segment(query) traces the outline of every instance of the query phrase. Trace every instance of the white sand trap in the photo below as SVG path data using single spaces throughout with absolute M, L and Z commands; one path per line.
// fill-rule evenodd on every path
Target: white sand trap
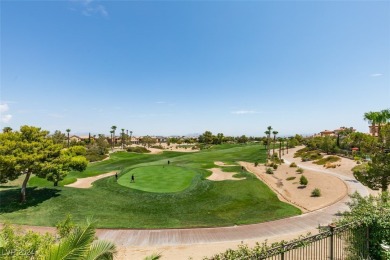
M 65 185 L 66 187 L 83 188 L 88 188 L 92 187 L 92 183 L 97 180 L 110 176 L 115 175 L 116 171 L 112 171 L 114 172 L 111 172 L 103 174 L 96 176 L 84 178 L 78 178 L 77 181 L 71 184 L 67 185 Z
M 232 180 L 241 180 L 246 178 L 236 178 L 232 176 L 236 174 L 237 173 L 231 172 L 224 172 L 219 168 L 214 168 L 210 169 L 212 171 L 212 175 L 210 175 L 207 179 L 215 181 Z

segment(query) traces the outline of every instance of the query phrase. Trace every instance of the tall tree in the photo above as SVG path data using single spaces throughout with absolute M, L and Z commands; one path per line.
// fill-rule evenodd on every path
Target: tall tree
M 11 132 L 13 129 L 10 127 L 4 127 L 3 129 L 3 133 L 7 132 Z
M 218 144 L 222 144 L 224 137 L 223 133 L 218 133 L 217 136 Z
M 275 154 L 275 148 L 276 140 L 276 136 L 278 133 L 278 131 L 272 131 L 273 136 L 274 134 L 273 143 L 273 154 Z
M 66 129 L 67 135 L 67 144 L 68 148 L 70 145 L 70 136 L 69 136 L 71 129 Z
M 133 131 L 130 131 L 130 146 L 132 143 L 132 135 Z
M 114 131 L 112 130 L 110 131 L 111 137 L 111 149 L 113 150 L 114 145 L 113 144 L 113 137 Z
M 126 130 L 122 128 L 121 131 L 122 131 L 121 136 L 121 140 L 122 150 L 124 146 L 124 141 L 125 135 L 124 130 Z
M 53 141 L 53 143 L 57 144 L 61 144 L 61 145 L 65 146 L 66 140 L 67 138 L 65 134 L 58 130 L 57 129 L 51 137 Z
M 390 119 L 390 109 L 386 109 L 379 111 L 377 117 L 378 131 L 378 137 L 379 141 L 382 141 L 381 132 L 382 126 L 386 124 L 387 124 Z
M 387 191 L 390 183 L 390 153 L 377 152 L 373 157 L 372 155 L 372 161 L 368 164 L 369 166 L 367 171 L 367 175 L 365 177 L 365 182 L 369 188 L 381 188 L 383 192 Z
M 213 140 L 213 136 L 212 132 L 208 131 L 206 131 L 201 135 L 199 137 L 199 142 L 202 143 L 208 144 L 212 144 Z
M 267 132 L 266 130 L 265 133 L 267 136 L 267 155 L 269 159 L 270 157 L 270 138 L 272 130 L 272 126 L 268 126 L 267 128 Z
M 9 180 L 13 180 L 17 178 L 21 175 L 25 175 L 21 190 L 21 200 L 26 201 L 26 189 L 29 178 L 33 174 L 44 179 L 52 174 L 64 174 L 71 169 L 80 170 L 84 170 L 87 164 L 85 157 L 75 155 L 67 152 L 67 150 L 63 151 L 63 146 L 58 144 L 54 144 L 52 139 L 48 137 L 49 132 L 36 127 L 28 126 L 22 126 L 19 131 L 4 133 L 0 133 L 0 182 L 5 183 Z
M 115 132 L 117 128 L 116 126 L 112 126 L 111 128 L 113 132 L 113 140 L 112 144 L 113 142 L 113 147 L 115 147 L 116 138 L 115 133 Z

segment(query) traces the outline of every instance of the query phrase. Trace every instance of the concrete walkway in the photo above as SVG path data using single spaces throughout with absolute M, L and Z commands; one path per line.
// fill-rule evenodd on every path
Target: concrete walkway
M 319 225 L 328 225 L 337 217 L 338 213 L 348 210 L 346 203 L 349 199 L 348 195 L 338 202 L 322 209 L 294 217 L 257 224 L 229 227 L 207 228 L 185 229 L 142 230 L 126 229 L 100 229 L 96 231 L 99 238 L 115 242 L 118 246 L 155 246 L 200 244 L 243 240 L 256 239 L 260 240 L 278 238 L 276 237 L 297 236 L 309 232 L 314 232 Z M 350 194 L 356 191 L 365 196 L 369 195 L 368 190 L 360 183 L 354 179 L 343 175 L 328 171 L 316 169 L 304 166 L 298 164 L 298 166 L 315 171 L 333 175 L 344 181 L 347 185 Z M 290 164 L 286 160 L 285 163 Z

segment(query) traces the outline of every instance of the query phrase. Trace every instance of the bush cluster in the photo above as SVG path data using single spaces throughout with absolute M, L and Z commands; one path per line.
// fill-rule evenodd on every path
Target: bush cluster
M 149 150 L 144 147 L 141 147 L 137 146 L 135 147 L 129 147 L 125 150 L 127 150 L 127 152 L 144 153 L 150 153 L 150 150 Z
M 320 197 L 321 196 L 321 192 L 320 189 L 316 188 L 311 192 L 311 196 L 314 197 Z
M 300 178 L 300 184 L 305 186 L 308 184 L 308 180 L 307 179 L 303 174 Z
M 314 163 L 320 165 L 324 165 L 328 163 L 333 163 L 341 160 L 340 157 L 336 156 L 329 156 L 325 158 L 323 158 L 313 162 Z
M 289 167 L 297 167 L 296 163 L 294 162 L 292 162 Z

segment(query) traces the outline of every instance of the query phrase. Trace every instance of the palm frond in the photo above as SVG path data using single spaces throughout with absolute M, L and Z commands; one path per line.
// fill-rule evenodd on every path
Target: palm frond
M 153 254 L 144 258 L 144 260 L 157 260 L 161 258 L 162 256 L 162 254 L 160 253 L 153 253 Z
M 87 252 L 95 237 L 95 230 L 92 224 L 87 220 L 87 224 L 84 228 L 77 227 L 66 237 L 62 239 L 59 244 L 54 245 L 47 251 L 45 259 L 58 260 L 72 260 L 83 259 Z
M 94 241 L 90 247 L 90 251 L 89 249 L 87 256 L 86 254 L 85 260 L 98 260 L 96 259 L 103 260 L 112 260 L 114 256 L 117 252 L 116 247 L 112 242 L 99 240 L 100 241 Z

